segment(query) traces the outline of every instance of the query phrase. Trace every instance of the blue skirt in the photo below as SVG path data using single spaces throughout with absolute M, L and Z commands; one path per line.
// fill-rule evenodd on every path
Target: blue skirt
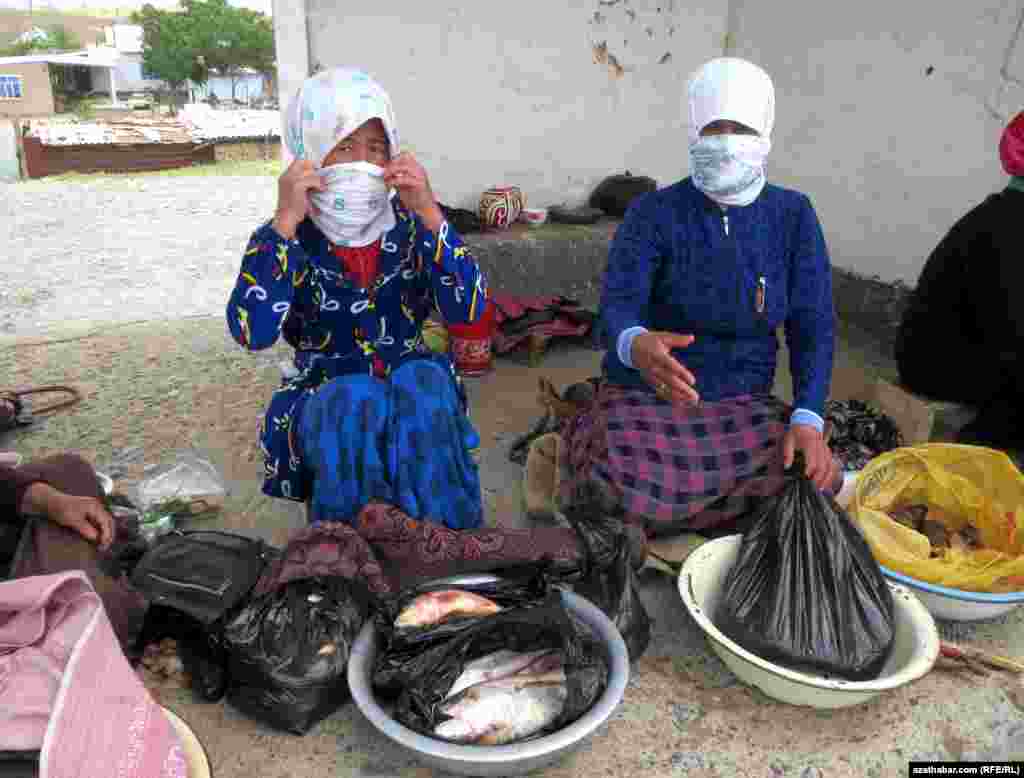
M 393 504 L 412 517 L 441 523 L 455 530 L 481 527 L 483 515 L 478 467 L 470 453 L 480 445 L 479 436 L 466 414 L 466 399 L 449 365 L 427 358 L 410 360 L 395 368 L 386 380 L 364 374 L 336 376 L 292 401 L 287 428 L 275 430 L 273 401 L 261 439 L 269 464 L 264 490 L 268 494 L 307 501 L 309 521 L 352 521 L 362 508 L 372 501 Z

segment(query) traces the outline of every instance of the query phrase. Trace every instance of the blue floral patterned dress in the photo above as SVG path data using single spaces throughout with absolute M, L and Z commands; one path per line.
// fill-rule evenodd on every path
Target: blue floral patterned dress
M 240 345 L 252 351 L 268 348 L 281 336 L 294 348 L 297 377 L 285 381 L 273 396 L 258 435 L 265 460 L 264 494 L 308 503 L 310 520 L 351 520 L 364 505 L 375 500 L 393 503 L 411 516 L 440 522 L 454 528 L 478 527 L 482 522 L 479 474 L 471 453 L 479 444 L 479 436 L 466 415 L 466 396 L 448 357 L 430 352 L 422 339 L 423 320 L 435 309 L 449 323 L 473 323 L 488 305 L 486 282 L 479 266 L 454 229 L 445 222 L 435 236 L 394 197 L 396 226 L 382 236 L 376 281 L 362 289 L 344 270 L 321 231 L 308 219 L 300 225 L 295 240 L 285 240 L 267 223 L 251 236 L 226 312 L 231 335 Z

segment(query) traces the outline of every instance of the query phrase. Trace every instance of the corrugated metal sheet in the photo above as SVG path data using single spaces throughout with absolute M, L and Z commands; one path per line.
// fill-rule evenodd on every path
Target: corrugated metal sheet
M 116 145 L 159 144 L 189 144 L 194 142 L 193 136 L 181 122 L 167 119 L 126 118 L 91 122 L 74 122 L 43 119 L 31 120 L 28 136 L 38 138 L 45 146 Z
M 220 140 L 257 140 L 276 139 L 280 137 L 280 113 L 276 111 L 216 111 L 208 109 L 204 111 L 182 111 L 177 119 L 130 117 L 83 122 L 60 119 L 34 119 L 29 122 L 28 135 L 39 139 L 43 145 L 53 146 L 171 144 L 208 143 Z
M 281 115 L 279 111 L 271 110 L 217 110 L 203 104 L 185 105 L 180 114 L 182 120 L 190 130 L 197 141 L 212 141 L 226 139 L 236 139 L 279 138 L 281 131 Z

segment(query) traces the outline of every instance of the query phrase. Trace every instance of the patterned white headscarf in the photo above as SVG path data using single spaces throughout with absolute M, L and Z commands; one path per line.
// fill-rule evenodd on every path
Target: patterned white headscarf
M 293 98 L 284 116 L 285 143 L 293 158 L 311 161 L 318 169 L 335 145 L 369 120 L 376 118 L 382 122 L 389 142 L 391 157 L 398 155 L 399 139 L 390 99 L 384 89 L 364 71 L 352 68 L 340 67 L 323 71 L 307 79 Z

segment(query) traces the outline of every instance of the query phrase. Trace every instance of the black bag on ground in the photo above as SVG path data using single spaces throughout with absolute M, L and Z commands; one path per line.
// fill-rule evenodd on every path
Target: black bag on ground
M 890 655 L 894 640 L 894 604 L 890 589 L 865 540 L 841 508 L 805 477 L 803 457 L 798 455 L 781 494 L 765 503 L 744 535 L 737 560 L 725 579 L 715 619 L 717 626 L 736 643 L 762 658 L 786 666 L 856 681 L 877 678 Z
M 341 577 L 294 580 L 248 603 L 225 624 L 224 637 L 229 669 L 228 702 L 246 714 L 272 727 L 302 735 L 351 699 L 346 674 L 351 649 L 371 610 L 372 596 L 362 584 Z
M 543 602 L 548 592 L 548 581 L 545 574 L 548 565 L 544 563 L 526 564 L 514 571 L 500 573 L 500 580 L 494 581 L 483 575 L 478 583 L 428 583 L 407 589 L 380 604 L 375 616 L 376 628 L 380 647 L 373 670 L 373 684 L 376 690 L 385 694 L 395 695 L 417 680 L 436 663 L 437 657 L 445 653 L 448 641 L 480 623 L 480 617 L 453 617 L 441 623 L 417 627 L 398 627 L 395 623 L 398 617 L 417 597 L 432 592 L 456 589 L 485 597 L 505 609 L 534 607 Z
M 278 552 L 259 540 L 231 533 L 215 531 L 172 532 L 165 536 L 135 565 L 131 578 L 132 584 L 154 604 L 166 606 L 187 614 L 206 626 L 212 625 L 240 604 L 249 595 L 267 565 Z
M 558 718 L 549 726 L 530 737 L 537 737 L 568 725 L 585 713 L 603 692 L 607 685 L 609 664 L 605 651 L 589 631 L 570 616 L 558 591 L 552 589 L 540 603 L 510 608 L 489 616 L 479 617 L 455 636 L 440 642 L 429 651 L 429 661 L 419 667 L 421 671 L 403 690 L 396 703 L 395 716 L 398 721 L 416 731 L 430 736 L 445 717 L 441 710 L 447 695 L 469 661 L 502 650 L 526 652 L 550 648 L 561 652 L 566 680 L 567 696 Z
M 642 194 L 656 191 L 658 185 L 654 179 L 642 176 L 633 176 L 627 170 L 625 174 L 614 175 L 606 178 L 601 182 L 591 195 L 589 202 L 590 207 L 602 210 L 610 216 L 617 218 L 623 217 L 633 199 Z
M 603 514 L 594 495 L 565 511 L 566 518 L 576 531 L 587 550 L 585 567 L 581 572 L 579 581 L 573 584 L 573 590 L 599 607 L 617 627 L 627 646 L 631 663 L 637 661 L 647 649 L 651 635 L 651 620 L 639 595 L 636 569 L 631 546 L 627 539 L 625 527 L 621 521 Z

